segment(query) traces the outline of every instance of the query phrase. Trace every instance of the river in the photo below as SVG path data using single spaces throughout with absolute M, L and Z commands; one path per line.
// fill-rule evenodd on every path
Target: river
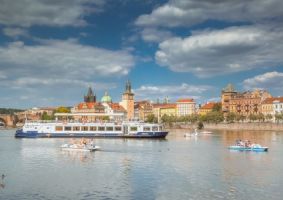
M 181 133 L 171 132 L 165 140 L 133 139 L 95 139 L 95 143 L 101 147 L 101 151 L 83 153 L 79 152 L 66 152 L 60 150 L 59 146 L 70 139 L 47 138 L 43 139 L 14 139 L 14 130 L 0 130 L 0 175 L 4 175 L 0 180 L 0 199 L 10 200 L 25 199 L 75 200 L 106 199 L 133 200 L 144 199 L 148 200 L 155 199 L 172 199 L 177 200 L 194 199 L 199 200 L 206 199 L 232 199 L 281 200 L 283 193 L 282 189 L 283 181 L 283 132 L 228 131 L 218 130 L 210 134 L 200 134 L 196 137 L 185 138 Z M 260 153 L 252 152 L 237 152 L 228 150 L 227 146 L 233 144 L 239 138 L 253 141 L 269 147 L 269 151 Z

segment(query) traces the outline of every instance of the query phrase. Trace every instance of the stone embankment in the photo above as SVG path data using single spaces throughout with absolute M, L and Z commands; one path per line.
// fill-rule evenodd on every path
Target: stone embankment
M 263 123 L 221 123 L 217 124 L 207 123 L 204 124 L 204 129 L 226 130 L 255 130 L 259 131 L 263 130 L 276 131 L 283 131 L 283 124 L 281 123 L 277 124 L 279 123 L 261 122 Z M 183 124 L 181 125 L 174 125 L 170 128 L 167 129 L 193 129 L 197 127 L 197 124 Z

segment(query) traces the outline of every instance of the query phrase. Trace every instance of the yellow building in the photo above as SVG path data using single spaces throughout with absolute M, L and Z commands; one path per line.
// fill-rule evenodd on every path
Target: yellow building
M 166 104 L 153 104 L 153 113 L 159 120 L 163 115 L 172 116 L 176 116 L 177 114 L 177 108 L 176 104 L 172 103 L 168 103 Z
M 213 109 L 216 104 L 215 102 L 209 102 L 207 103 L 200 108 L 199 110 L 199 114 L 201 115 L 205 115 L 213 110 Z

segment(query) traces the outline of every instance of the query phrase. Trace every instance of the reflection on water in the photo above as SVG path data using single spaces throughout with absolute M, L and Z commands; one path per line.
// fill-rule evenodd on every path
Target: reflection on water
M 61 151 L 60 146 L 71 141 L 67 139 L 58 139 L 54 138 L 44 139 L 15 139 L 12 131 L 0 131 L 0 174 L 6 174 L 4 178 L 0 180 L 0 199 L 178 199 L 281 199 L 281 186 L 283 182 L 283 160 L 282 156 L 283 150 L 283 134 L 279 132 L 247 131 L 215 131 L 211 134 L 200 134 L 196 137 L 184 137 L 184 131 L 170 133 L 166 140 L 105 139 L 95 139 L 95 144 L 101 147 L 101 151 L 91 152 Z M 269 147 L 269 152 L 233 152 L 226 149 L 229 145 L 234 144 L 236 139 L 249 140 Z

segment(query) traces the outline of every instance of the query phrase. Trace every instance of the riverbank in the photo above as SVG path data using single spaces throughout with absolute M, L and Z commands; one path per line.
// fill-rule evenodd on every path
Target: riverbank
M 256 123 L 223 123 L 215 124 L 205 123 L 204 125 L 204 129 L 210 130 L 208 129 L 221 130 L 255 130 L 260 131 L 264 130 L 273 131 L 283 131 L 283 125 L 281 122 L 280 124 L 267 122 L 261 122 Z M 183 124 L 179 125 L 175 125 L 167 129 L 172 130 L 185 129 L 183 130 L 189 129 L 193 129 L 197 127 L 197 125 L 195 124 Z

